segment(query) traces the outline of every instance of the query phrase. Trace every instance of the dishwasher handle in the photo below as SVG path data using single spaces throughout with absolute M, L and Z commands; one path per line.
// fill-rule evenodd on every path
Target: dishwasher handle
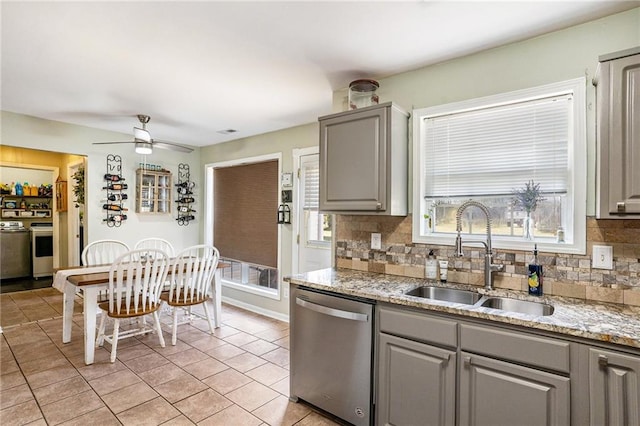
M 364 322 L 368 321 L 368 315 L 366 314 L 359 313 L 332 308 L 322 305 L 301 299 L 300 297 L 296 297 L 296 304 L 300 306 L 319 313 L 334 317 Z

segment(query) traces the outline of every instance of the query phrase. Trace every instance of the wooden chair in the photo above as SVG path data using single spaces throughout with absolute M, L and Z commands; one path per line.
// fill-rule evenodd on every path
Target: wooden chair
M 108 301 L 99 304 L 99 308 L 107 314 L 102 316 L 96 344 L 101 347 L 105 339 L 112 345 L 110 362 L 115 362 L 118 340 L 154 331 L 143 322 L 139 328 L 127 330 L 121 333 L 119 329 L 121 319 L 141 317 L 152 313 L 160 344 L 163 348 L 165 344 L 157 311 L 161 305 L 160 295 L 169 270 L 170 257 L 166 252 L 156 249 L 142 249 L 128 252 L 117 258 L 113 263 L 109 272 L 109 282 Z M 105 335 L 106 316 L 114 319 L 113 335 L 109 336 Z M 152 255 L 143 257 L 145 251 Z
M 148 249 L 159 249 L 164 251 L 171 257 L 173 257 L 175 253 L 174 249 L 172 245 L 168 240 L 160 238 L 153 237 L 151 238 L 146 238 L 139 241 L 134 245 L 134 250 L 150 248 Z
M 162 293 L 161 297 L 173 310 L 172 344 L 176 346 L 179 308 L 187 309 L 191 314 L 191 306 L 202 304 L 212 335 L 214 330 L 211 314 L 205 302 L 210 298 L 208 294 L 214 277 L 219 259 L 219 252 L 215 247 L 208 245 L 196 245 L 185 249 L 176 255 L 169 278 L 170 282 L 170 287 L 168 291 Z M 214 293 L 215 298 L 221 296 Z

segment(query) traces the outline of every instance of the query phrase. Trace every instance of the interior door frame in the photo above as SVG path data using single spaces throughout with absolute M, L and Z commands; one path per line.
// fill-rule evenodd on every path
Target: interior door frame
M 79 240 L 80 225 L 78 208 L 75 207 L 75 203 L 72 201 L 74 196 L 73 189 L 73 175 L 81 166 L 85 166 L 85 177 L 86 175 L 86 165 L 84 160 L 80 160 L 67 164 L 67 174 L 68 178 L 67 193 L 68 206 L 67 213 L 67 225 L 69 232 L 69 239 L 67 243 L 68 257 L 69 266 L 80 265 L 80 261 L 81 251 L 78 244 Z M 85 226 L 84 230 L 86 238 L 86 228 L 88 221 L 85 221 Z M 86 198 L 86 185 L 85 187 L 85 200 Z M 83 241 L 87 241 L 85 237 Z
M 308 155 L 312 155 L 319 154 L 319 145 L 313 147 L 292 149 L 294 177 L 294 185 L 292 209 L 292 216 L 296 218 L 293 224 L 292 241 L 291 245 L 292 249 L 292 274 L 299 274 L 299 268 L 300 244 L 299 237 L 301 230 L 302 221 L 298 219 L 302 210 L 301 204 L 302 200 L 301 195 L 302 192 L 300 175 L 301 157 Z M 332 221 L 331 258 L 331 267 L 335 267 L 335 220 Z

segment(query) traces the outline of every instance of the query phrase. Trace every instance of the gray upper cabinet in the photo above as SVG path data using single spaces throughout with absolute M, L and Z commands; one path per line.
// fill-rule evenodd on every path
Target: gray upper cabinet
M 407 163 L 408 159 L 408 114 L 390 102 L 370 107 L 319 117 L 320 131 L 320 197 L 319 206 L 321 211 L 345 214 L 360 214 L 406 216 L 408 209 Z
M 598 72 L 594 81 L 597 86 L 597 135 L 598 143 L 597 214 L 597 218 L 640 218 L 640 47 L 600 57 Z

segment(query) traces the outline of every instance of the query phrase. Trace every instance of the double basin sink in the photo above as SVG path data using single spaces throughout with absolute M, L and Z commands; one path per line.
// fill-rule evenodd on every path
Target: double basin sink
M 405 295 L 429 299 L 477 306 L 501 310 L 510 312 L 526 314 L 538 316 L 545 316 L 552 315 L 554 311 L 554 306 L 544 303 L 520 300 L 506 297 L 488 296 L 484 296 L 478 293 L 472 291 L 432 286 L 421 286 L 409 291 L 405 293 Z

